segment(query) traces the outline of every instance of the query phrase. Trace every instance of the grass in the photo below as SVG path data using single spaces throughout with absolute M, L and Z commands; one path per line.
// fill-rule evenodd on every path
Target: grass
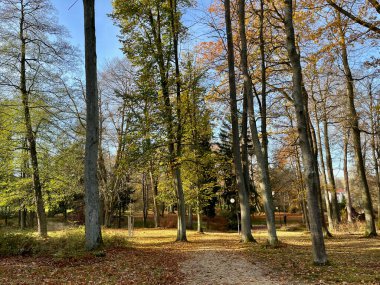
M 303 282 L 307 284 L 333 284 L 337 283 L 354 284 L 380 284 L 380 238 L 373 238 L 371 239 L 363 238 L 362 231 L 349 233 L 335 232 L 333 238 L 325 239 L 325 242 L 329 261 L 329 265 L 323 266 L 317 266 L 313 265 L 312 260 L 310 234 L 307 232 L 279 230 L 278 235 L 281 242 L 280 246 L 276 248 L 269 248 L 265 246 L 266 232 L 260 232 L 256 233 L 255 237 L 261 245 L 248 248 L 249 257 L 253 260 L 262 262 L 269 268 L 281 279 L 288 279 L 294 282 Z

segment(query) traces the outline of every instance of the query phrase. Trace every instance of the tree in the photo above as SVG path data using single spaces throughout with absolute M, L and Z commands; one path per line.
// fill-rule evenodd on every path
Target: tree
M 351 136 L 353 144 L 355 156 L 355 161 L 357 172 L 358 173 L 362 189 L 364 193 L 363 197 L 366 225 L 366 230 L 365 235 L 369 237 L 375 236 L 377 235 L 376 231 L 373 207 L 366 174 L 365 164 L 363 157 L 361 139 L 361 131 L 359 127 L 359 122 L 355 104 L 354 80 L 349 63 L 346 42 L 345 29 L 339 13 L 337 15 L 338 23 L 339 43 L 343 66 L 346 85 L 346 98 L 348 122 L 351 129 Z
M 41 236 L 47 236 L 47 228 L 39 159 L 39 134 L 40 128 L 51 116 L 36 117 L 36 112 L 43 112 L 47 114 L 51 112 L 49 101 L 53 99 L 49 95 L 56 94 L 58 80 L 63 77 L 63 71 L 70 60 L 70 54 L 74 53 L 71 47 L 65 40 L 65 30 L 56 23 L 56 19 L 52 15 L 53 9 L 49 0 L 6 0 L 0 2 L 0 14 L 1 22 L 0 29 L 1 43 L 0 84 L 2 91 L 10 97 L 15 96 L 17 91 L 23 109 L 24 137 L 27 141 L 27 147 L 32 173 L 34 196 L 37 213 L 38 231 Z
M 178 8 L 180 5 L 188 5 L 186 1 L 177 2 L 172 0 L 162 1 L 158 0 L 150 1 L 124 1 L 114 0 L 113 5 L 114 9 L 113 13 L 113 17 L 120 27 L 124 38 L 124 51 L 131 63 L 153 73 L 160 92 L 160 105 L 166 130 L 167 145 L 169 166 L 177 198 L 178 209 L 177 238 L 178 241 L 186 241 L 186 230 L 185 207 L 182 182 L 180 157 L 181 153 L 181 127 L 182 121 L 180 109 L 173 109 L 174 103 L 171 97 L 172 82 L 169 77 L 173 74 L 172 72 L 171 61 L 177 62 L 174 69 L 176 101 L 180 103 L 181 97 L 181 88 L 179 79 L 180 75 L 178 61 L 178 42 L 182 26 L 180 19 L 181 14 Z M 176 41 L 176 45 L 172 46 L 173 41 Z
M 99 112 L 97 82 L 97 65 L 96 46 L 95 23 L 95 0 L 83 0 L 84 14 L 85 53 L 86 89 L 86 104 L 87 108 L 86 115 L 86 137 L 85 160 L 85 225 L 86 247 L 89 251 L 97 248 L 102 244 L 102 240 L 100 224 L 100 204 L 98 184 L 97 173 L 98 154 L 99 132 Z
M 346 9 L 341 5 L 337 4 L 336 2 L 331 0 L 327 0 L 327 3 L 336 10 L 340 13 L 351 19 L 353 21 L 363 26 L 376 33 L 380 34 L 380 28 L 378 27 L 377 27 L 376 23 L 373 23 L 359 16 L 354 15 L 352 12 L 347 9 Z M 380 14 L 380 3 L 376 0 L 371 0 L 367 1 L 372 5 L 372 7 L 376 9 L 377 13 Z
M 241 222 L 242 226 L 241 233 L 242 233 L 241 238 L 243 242 L 250 242 L 254 241 L 251 231 L 250 209 L 249 205 L 247 184 L 245 186 L 245 182 L 240 151 L 239 127 L 238 122 L 238 115 L 236 93 L 235 70 L 235 65 L 234 48 L 231 23 L 231 13 L 230 0 L 224 0 L 225 14 L 225 20 L 227 39 L 228 72 L 230 100 L 230 106 L 233 140 L 233 155 L 237 182 L 239 193 L 241 216 Z
M 303 87 L 302 70 L 299 53 L 297 52 L 293 20 L 293 7 L 292 0 L 284 0 L 284 8 L 285 12 L 284 21 L 286 36 L 286 46 L 292 69 L 293 79 L 293 99 L 297 122 L 297 128 L 299 136 L 299 142 L 302 153 L 302 158 L 306 182 L 308 190 L 308 198 L 310 228 L 312 240 L 312 246 L 314 263 L 317 264 L 322 265 L 327 263 L 327 254 L 326 254 L 322 228 L 321 216 L 318 199 L 317 179 L 319 179 L 316 170 L 308 127 L 306 100 L 305 97 L 306 95 Z
M 263 151 L 262 145 L 260 142 L 254 114 L 254 109 L 252 83 L 248 70 L 248 63 L 247 44 L 245 28 L 245 0 L 239 0 L 239 32 L 241 44 L 241 62 L 244 80 L 244 88 L 247 95 L 247 101 L 251 134 L 253 142 L 253 148 L 256 156 L 260 171 L 260 186 L 262 189 L 268 232 L 268 240 L 271 245 L 276 245 L 278 241 L 275 225 L 274 209 L 272 193 L 270 182 L 267 151 Z M 266 106 L 262 106 L 262 108 L 266 108 Z M 266 118 L 262 118 L 262 120 L 266 120 Z M 262 84 L 266 85 L 263 81 Z M 265 67 L 262 67 L 265 71 Z M 267 138 L 262 139 L 266 140 Z M 266 130 L 264 130 L 265 134 Z

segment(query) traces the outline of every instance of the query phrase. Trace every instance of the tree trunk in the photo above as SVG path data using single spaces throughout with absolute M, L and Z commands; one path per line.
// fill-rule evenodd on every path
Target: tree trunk
M 305 100 L 302 85 L 302 71 L 300 57 L 296 49 L 293 21 L 293 13 L 292 0 L 284 0 L 285 8 L 284 6 L 285 12 L 284 20 L 286 35 L 286 46 L 292 68 L 293 76 L 293 93 L 294 105 L 296 112 L 298 135 L 299 133 L 299 142 L 302 153 L 302 158 L 304 169 L 306 184 L 307 184 L 310 227 L 312 242 L 313 255 L 314 263 L 323 265 L 327 263 L 327 254 L 326 254 L 323 234 L 320 209 L 319 209 L 317 184 L 318 174 L 316 171 L 311 142 L 310 142 L 307 128 L 308 124 L 307 115 L 305 111 Z
M 24 7 L 25 5 L 23 0 L 21 0 L 21 7 L 20 30 L 21 51 L 20 60 L 21 67 L 20 68 L 20 88 L 22 100 L 27 140 L 28 140 L 29 150 L 33 173 L 33 184 L 36 208 L 37 212 L 38 232 L 41 237 L 47 237 L 47 223 L 42 192 L 42 187 L 40 179 L 38 159 L 37 155 L 36 138 L 36 134 L 37 133 L 33 132 L 31 118 L 29 103 L 29 93 L 27 89 L 26 82 L 26 39 L 24 33 L 25 26 L 24 11 Z
M 379 165 L 378 160 L 379 158 L 377 154 L 378 152 L 378 143 L 376 140 L 376 132 L 378 128 L 378 125 L 379 121 L 377 117 L 376 120 L 374 117 L 376 113 L 376 107 L 373 96 L 372 91 L 372 82 L 369 87 L 370 88 L 369 92 L 370 104 L 370 111 L 371 133 L 371 141 L 372 157 L 374 165 L 375 173 L 376 185 L 378 192 L 378 224 L 380 228 L 380 184 Z
M 146 175 L 144 172 L 142 175 L 142 186 L 143 204 L 143 226 L 144 228 L 147 226 L 148 208 L 148 187 L 146 179 Z
M 234 47 L 231 23 L 230 0 L 224 0 L 227 40 L 228 66 L 229 72 L 230 103 L 231 121 L 232 126 L 233 140 L 232 144 L 233 148 L 233 156 L 236 174 L 236 177 L 239 195 L 241 215 L 241 225 L 242 223 L 241 240 L 244 242 L 250 242 L 254 241 L 251 231 L 251 227 L 250 210 L 247 187 L 245 183 L 239 145 L 239 131 L 238 116 L 236 92 L 235 72 L 235 68 Z
M 245 0 L 239 0 L 239 32 L 241 44 L 241 64 L 244 80 L 244 85 L 248 98 L 247 98 L 250 128 L 254 149 L 260 172 L 260 189 L 261 187 L 264 203 L 264 208 L 266 215 L 266 219 L 268 231 L 268 242 L 272 245 L 277 245 L 278 241 L 275 225 L 274 207 L 271 187 L 270 182 L 268 162 L 266 155 L 266 151 L 263 151 L 262 145 L 259 139 L 258 132 L 255 119 L 253 97 L 253 91 L 252 82 L 248 70 L 248 57 L 245 24 Z M 263 137 L 263 141 L 267 140 L 266 135 L 266 124 L 264 123 L 263 136 L 265 132 L 265 137 Z M 262 111 L 266 114 L 264 110 L 265 106 L 263 106 Z M 262 118 L 262 120 L 266 120 L 266 118 Z M 263 146 L 267 143 L 263 142 Z M 265 65 L 264 68 L 264 73 L 265 71 Z
M 351 198 L 349 181 L 348 168 L 348 164 L 347 160 L 348 152 L 349 131 L 350 130 L 345 130 L 344 139 L 344 146 L 343 153 L 344 157 L 343 162 L 344 184 L 346 195 L 346 200 L 347 206 L 346 204 L 347 212 L 347 219 L 349 223 L 353 223 L 352 210 L 352 202 Z
M 307 208 L 304 192 L 306 188 L 304 182 L 301 165 L 300 157 L 298 147 L 296 144 L 294 147 L 295 156 L 296 160 L 295 162 L 296 164 L 296 170 L 298 178 L 300 182 L 300 189 L 298 189 L 298 193 L 300 200 L 302 210 L 303 220 L 308 230 L 310 230 L 310 225 Z M 290 122 L 291 128 L 294 129 L 293 119 L 292 118 L 290 114 L 288 114 L 288 115 Z M 287 111 L 288 113 L 288 108 Z
M 363 202 L 366 224 L 366 228 L 365 235 L 369 237 L 377 236 L 373 207 L 366 174 L 365 166 L 362 153 L 360 133 L 358 116 L 356 110 L 354 102 L 354 81 L 349 64 L 345 35 L 341 22 L 340 24 L 339 29 L 339 34 L 340 38 L 339 42 L 341 50 L 342 60 L 346 80 L 347 96 L 347 108 L 350 127 L 352 131 L 352 139 L 355 156 L 355 162 L 359 178 L 359 182 L 363 191 Z M 340 15 L 338 12 L 338 20 L 340 23 Z
M 319 154 L 321 165 L 321 170 L 323 182 L 324 189 L 325 189 L 324 193 L 327 215 L 329 227 L 330 229 L 334 229 L 335 228 L 335 224 L 333 222 L 332 214 L 331 205 L 329 197 L 328 185 L 327 181 L 325 164 L 324 159 L 322 146 L 321 133 L 320 126 L 320 122 L 317 110 L 317 104 L 315 99 L 313 97 L 314 105 L 314 111 L 316 123 L 317 130 L 316 132 L 317 146 Z
M 202 221 L 201 210 L 199 203 L 199 202 L 198 200 L 197 211 L 197 232 L 199 233 L 203 233 Z
M 150 162 L 151 164 L 149 175 L 150 175 L 150 183 L 152 190 L 153 198 L 153 202 L 154 220 L 154 224 L 155 228 L 158 228 L 159 226 L 159 218 L 160 216 L 159 211 L 159 207 L 157 199 L 158 193 L 158 188 L 157 181 L 153 176 L 153 170 L 152 162 Z
M 330 233 L 326 223 L 325 218 L 323 207 L 322 191 L 321 189 L 319 173 L 318 154 L 318 149 L 316 136 L 314 127 L 313 126 L 310 118 L 309 116 L 309 121 L 310 137 L 312 141 L 312 147 L 314 155 L 315 167 L 315 171 L 317 175 L 316 184 L 317 182 L 318 196 L 319 205 L 321 212 L 321 220 L 323 229 L 325 232 L 326 236 L 331 237 L 332 237 L 332 234 Z M 307 96 L 307 93 L 305 93 L 305 96 Z
M 20 228 L 21 230 L 25 230 L 27 226 L 26 221 L 26 212 L 25 212 L 26 210 L 24 206 L 23 205 L 20 211 Z
M 329 138 L 328 129 L 328 122 L 327 117 L 326 102 L 323 102 L 324 106 L 323 107 L 323 119 L 324 139 L 325 151 L 327 171 L 329 184 L 330 186 L 332 215 L 333 223 L 337 225 L 340 221 L 340 214 L 336 191 L 336 187 L 334 175 L 331 155 Z
M 85 55 L 86 87 L 86 105 L 87 109 L 86 116 L 86 136 L 85 159 L 85 227 L 86 249 L 91 250 L 98 248 L 102 243 L 102 239 L 100 223 L 100 201 L 97 174 L 98 147 L 99 141 L 99 112 L 97 82 L 97 63 L 96 46 L 95 23 L 95 13 L 94 0 L 83 0 L 84 12 Z
M 247 110 L 248 107 L 247 96 L 246 88 L 244 88 L 243 95 L 243 110 L 242 114 L 241 131 L 241 150 L 242 164 L 244 176 L 244 182 L 246 186 L 248 193 L 250 196 L 251 184 L 249 172 L 249 165 L 248 144 L 248 132 L 247 125 L 248 121 Z

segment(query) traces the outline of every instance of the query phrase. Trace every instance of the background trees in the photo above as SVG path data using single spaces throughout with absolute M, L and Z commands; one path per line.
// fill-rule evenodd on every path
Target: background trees
M 101 243 L 100 224 L 109 227 L 126 225 L 128 215 L 137 215 L 144 227 L 177 225 L 177 240 L 186 241 L 186 227 L 192 228 L 194 212 L 197 217 L 197 230 L 201 232 L 207 225 L 202 225 L 202 218 L 216 216 L 235 217 L 242 221 L 243 241 L 252 241 L 251 227 L 255 212 L 265 212 L 269 244 L 277 244 L 275 213 L 290 211 L 302 214 L 304 224 L 312 233 L 314 261 L 321 264 L 327 263 L 322 232 L 333 237 L 346 221 L 353 222 L 365 217 L 367 236 L 376 236 L 375 218 L 379 203 L 379 108 L 377 3 L 358 1 L 248 1 L 237 0 L 213 2 L 202 19 L 193 1 L 157 0 L 113 1 L 112 19 L 119 28 L 124 57 L 109 60 L 104 66 L 96 67 L 94 31 L 85 30 L 87 37 L 86 55 L 87 71 L 80 69 L 77 52 L 67 42 L 65 30 L 57 24 L 54 17 L 42 17 L 54 8 L 48 0 L 4 0 L 0 5 L 0 107 L 0 202 L 6 217 L 19 216 L 20 228 L 33 227 L 37 215 L 40 235 L 46 236 L 45 208 L 48 215 L 62 214 L 69 220 L 83 221 L 83 190 L 92 188 L 94 196 L 86 195 L 88 228 L 94 227 L 88 248 L 95 248 Z M 204 34 L 193 29 L 203 23 Z M 177 222 L 169 219 L 175 216 L 167 213 L 177 213 Z M 231 197 L 240 203 L 231 204 Z M 191 25 L 190 15 L 196 18 Z

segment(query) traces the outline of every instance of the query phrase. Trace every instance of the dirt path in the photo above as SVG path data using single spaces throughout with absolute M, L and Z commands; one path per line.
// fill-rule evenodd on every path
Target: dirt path
M 187 253 L 187 259 L 180 264 L 180 270 L 185 276 L 183 285 L 203 285 L 242 284 L 253 284 L 268 285 L 281 284 L 282 282 L 271 280 L 269 276 L 269 272 L 260 266 L 259 263 L 254 264 L 248 261 L 244 252 L 244 245 L 237 242 L 232 239 L 227 239 L 220 236 L 220 234 L 207 234 L 197 242 L 193 243 L 192 250 Z

